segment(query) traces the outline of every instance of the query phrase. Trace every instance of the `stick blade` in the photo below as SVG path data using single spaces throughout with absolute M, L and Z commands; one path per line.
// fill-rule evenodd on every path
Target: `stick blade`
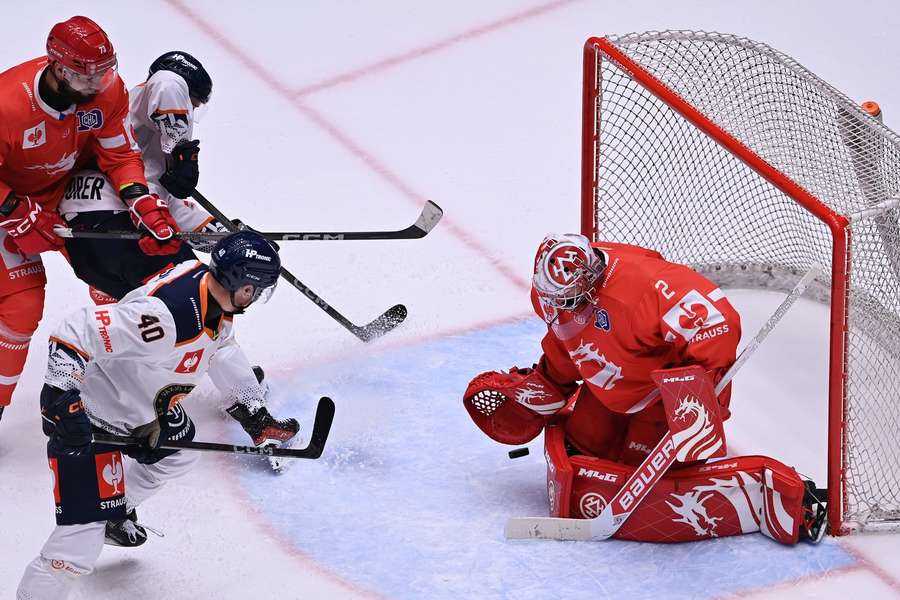
M 314 422 L 313 429 L 308 447 L 311 458 L 319 458 L 323 452 L 328 438 L 335 414 L 335 406 L 333 401 L 328 397 L 321 397 L 318 404 Z
M 505 538 L 510 539 L 537 539 L 583 541 L 592 541 L 591 520 L 547 517 L 515 517 L 508 519 L 505 528 Z
M 408 314 L 407 308 L 401 304 L 397 304 L 386 311 L 373 321 L 363 327 L 357 327 L 352 331 L 362 341 L 367 342 L 382 336 L 395 328 L 405 320 Z
M 433 229 L 441 219 L 443 215 L 443 211 L 437 204 L 428 199 L 419 217 L 413 227 L 417 231 L 418 237 L 423 237 Z

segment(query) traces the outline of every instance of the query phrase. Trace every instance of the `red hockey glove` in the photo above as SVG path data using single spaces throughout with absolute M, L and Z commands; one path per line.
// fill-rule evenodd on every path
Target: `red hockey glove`
M 26 195 L 15 198 L 9 198 L 6 203 L 15 203 L 12 209 L 6 216 L 0 216 L 0 225 L 12 239 L 16 246 L 26 255 L 36 255 L 42 252 L 61 249 L 64 245 L 64 240 L 54 232 L 54 226 L 67 226 L 56 212 L 42 210 L 42 206 Z
M 521 444 L 529 442 L 541 432 L 548 417 L 565 406 L 567 399 L 556 386 L 545 378 L 540 370 L 513 368 L 507 373 L 489 371 L 476 376 L 470 383 L 464 394 L 464 404 L 471 418 L 483 432 L 496 441 L 507 444 Z
M 143 236 L 139 241 L 140 248 L 146 255 L 168 255 L 177 253 L 180 249 L 182 242 L 173 235 L 179 230 L 176 222 L 169 212 L 167 201 L 161 199 L 155 194 L 144 194 L 136 199 L 131 206 L 131 217 L 136 227 L 145 229 L 150 235 Z

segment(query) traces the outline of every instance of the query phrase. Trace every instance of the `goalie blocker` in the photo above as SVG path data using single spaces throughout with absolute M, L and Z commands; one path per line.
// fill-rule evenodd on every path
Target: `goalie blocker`
M 620 524 L 613 538 L 654 542 L 681 542 L 758 532 L 784 544 L 796 544 L 801 538 L 820 539 L 824 511 L 815 497 L 812 482 L 804 482 L 795 470 L 772 458 L 761 456 L 732 457 L 702 465 L 704 459 L 724 455 L 724 435 L 710 376 L 697 367 L 656 371 L 654 377 L 663 397 L 674 443 L 656 448 L 661 457 L 650 456 L 639 468 L 604 458 L 569 453 L 564 426 L 572 409 L 565 409 L 567 395 L 543 376 L 540 369 L 511 369 L 509 373 L 485 372 L 473 379 L 465 393 L 464 404 L 476 425 L 492 439 L 511 445 L 529 442 L 543 429 L 547 467 L 547 489 L 551 517 L 595 520 L 610 505 Z M 696 377 L 704 381 L 681 387 L 677 378 Z M 679 394 L 679 390 L 688 389 L 691 394 Z

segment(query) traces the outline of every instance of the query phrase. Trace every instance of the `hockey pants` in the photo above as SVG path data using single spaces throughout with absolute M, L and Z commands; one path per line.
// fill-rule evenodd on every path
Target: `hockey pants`
M 40 555 L 28 564 L 17 591 L 17 600 L 65 600 L 69 598 L 75 587 L 79 577 L 92 572 L 104 544 L 106 521 L 75 525 L 56 526 L 41 550 Z M 129 511 L 160 490 L 167 481 L 183 476 L 191 469 L 199 457 L 198 453 L 181 451 L 148 465 L 140 464 L 130 459 L 126 461 L 126 500 Z

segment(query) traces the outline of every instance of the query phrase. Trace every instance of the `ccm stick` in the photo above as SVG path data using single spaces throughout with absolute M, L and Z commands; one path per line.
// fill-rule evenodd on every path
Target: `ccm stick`
M 661 452 L 665 445 L 672 443 L 672 433 L 668 432 L 651 452 L 648 457 L 634 472 L 598 516 L 592 519 L 580 519 L 549 517 L 515 517 L 508 520 L 505 529 L 506 539 L 544 539 L 590 541 L 599 541 L 609 539 L 615 534 L 663 475 L 674 462 L 677 451 L 668 453 Z M 821 271 L 820 265 L 814 265 L 801 279 L 739 356 L 715 387 L 716 397 L 724 389 L 814 279 Z M 622 505 L 619 501 L 642 474 L 646 483 L 640 494 L 633 494 L 634 499 L 627 509 L 616 509 Z M 650 462 L 654 458 L 657 462 L 651 467 Z M 663 463 L 658 460 L 661 455 L 665 457 Z M 652 470 L 652 481 L 647 478 Z
M 199 442 L 192 441 L 186 442 L 168 441 L 160 445 L 158 449 L 167 450 L 190 450 L 248 454 L 255 455 L 311 459 L 318 459 L 323 452 L 328 437 L 335 413 L 335 405 L 329 397 L 322 397 L 318 404 L 311 436 L 309 443 L 305 448 L 280 448 L 272 445 L 260 446 L 240 446 L 221 443 Z M 99 443 L 120 446 L 135 446 L 141 444 L 141 439 L 121 435 L 95 433 L 93 437 L 95 443 Z
M 443 216 L 443 211 L 437 204 L 429 200 L 425 204 L 416 222 L 404 229 L 392 231 L 341 231 L 319 232 L 258 232 L 271 241 L 345 241 L 418 239 L 424 237 L 433 229 Z M 54 231 L 61 237 L 79 239 L 114 239 L 118 240 L 139 239 L 143 235 L 137 231 L 97 230 L 80 230 L 57 226 Z M 214 242 L 225 237 L 230 233 L 200 231 L 198 232 L 176 232 L 175 237 L 187 241 Z
M 363 326 L 358 326 L 350 321 L 282 266 L 280 271 L 280 275 L 321 309 L 364 343 L 377 338 L 392 330 L 405 320 L 407 313 L 406 307 L 401 304 L 394 305 L 371 322 Z M 191 196 L 225 227 L 230 231 L 237 231 L 242 228 L 229 219 L 198 191 L 194 190 Z

